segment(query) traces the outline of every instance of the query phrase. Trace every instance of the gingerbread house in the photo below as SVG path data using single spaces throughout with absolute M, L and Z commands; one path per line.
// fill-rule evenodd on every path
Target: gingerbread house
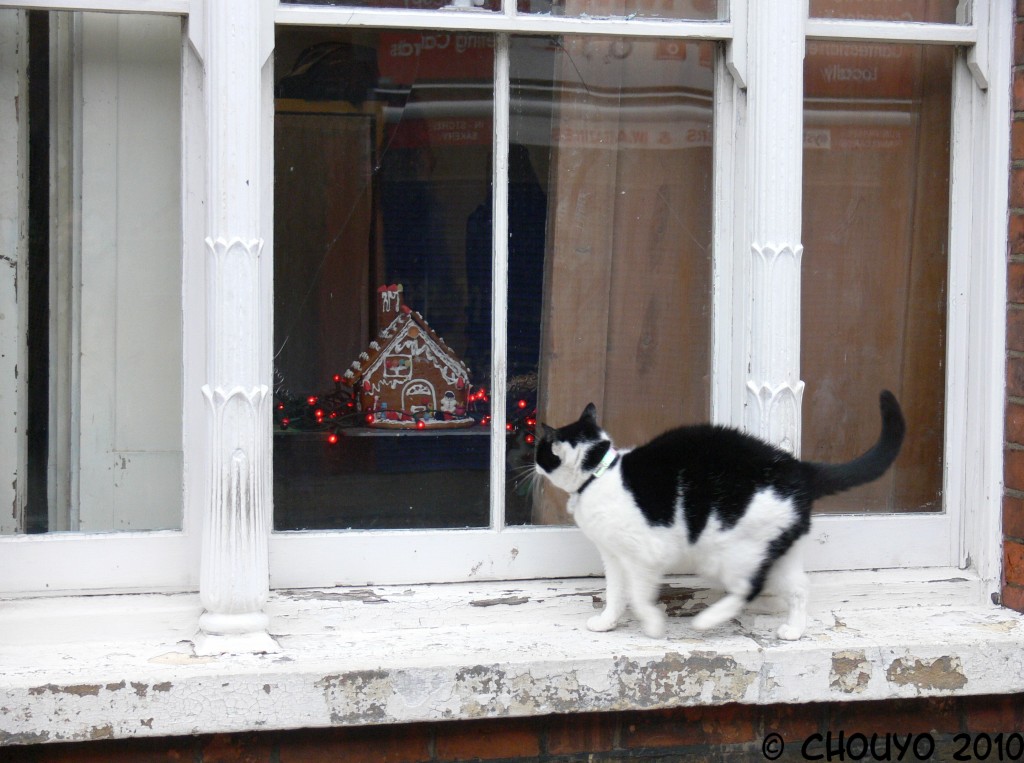
M 429 429 L 466 427 L 476 423 L 467 410 L 470 388 L 469 369 L 451 348 L 430 327 L 422 315 L 402 303 L 403 287 L 398 284 L 379 287 L 377 293 L 379 334 L 344 374 L 345 381 L 352 386 L 357 402 L 369 426 L 392 429 Z

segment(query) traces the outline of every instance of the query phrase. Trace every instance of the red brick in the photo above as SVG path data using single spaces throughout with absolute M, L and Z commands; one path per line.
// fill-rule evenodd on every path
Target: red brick
M 283 733 L 279 738 L 279 763 L 322 763 L 328 761 L 344 761 L 348 763 L 417 763 L 431 759 L 430 747 L 432 736 L 430 727 L 422 724 L 366 727 L 354 729 L 307 730 Z
M 1017 118 L 1011 123 L 1011 159 L 1015 161 L 1024 160 L 1024 120 Z M 1022 206 L 1020 202 L 1014 203 L 1011 199 L 1011 206 L 1019 208 Z M 1011 176 L 1011 183 L 1015 182 Z
M 994 734 L 1019 732 L 1024 726 L 1024 695 L 1000 695 L 964 698 L 962 704 L 966 730 L 975 733 L 984 732 Z
M 958 706 L 954 699 L 906 699 L 900 700 L 837 703 L 831 706 L 829 728 L 835 733 L 842 729 L 847 735 L 858 732 L 868 735 L 891 733 L 909 734 L 926 733 L 948 734 L 960 731 Z
M 1002 593 L 1002 597 L 1001 604 L 1005 607 L 1024 613 L 1024 587 L 1003 584 Z
M 1024 208 L 1024 169 L 1017 167 L 1012 167 L 1010 174 L 1009 205 L 1013 208 L 1018 209 Z M 1013 143 L 1012 151 L 1015 156 L 1017 154 L 1020 131 L 1019 122 L 1014 122 L 1012 135 Z
M 1004 451 L 1004 483 L 1007 488 L 1017 490 L 1024 490 L 1024 451 L 1015 449 L 1006 448 Z
M 1024 214 L 1018 213 L 1010 215 L 1009 226 L 1009 255 L 1024 255 Z
M 440 725 L 436 727 L 435 754 L 438 761 L 446 761 L 478 759 L 484 760 L 500 758 L 535 757 L 540 754 L 538 722 L 529 720 L 481 720 Z
M 1018 309 L 1007 309 L 1007 349 L 1011 351 L 1024 351 L 1024 310 Z
M 1019 304 L 1024 303 L 1024 262 L 1011 262 L 1008 266 L 1007 298 L 1008 302 Z
M 786 740 L 802 740 L 826 728 L 826 715 L 824 706 L 817 704 L 804 704 L 800 705 L 771 705 L 763 708 L 762 717 L 763 730 L 764 734 L 775 732 L 782 736 Z
M 608 752 L 617 747 L 619 714 L 587 714 L 554 716 L 547 722 L 546 752 L 553 754 L 570 754 Z
M 1008 357 L 1007 362 L 1006 395 L 1010 396 L 1024 397 L 1024 358 L 1016 357 Z
M 1012 109 L 1015 111 L 1024 111 L 1024 70 L 1019 69 L 1013 72 L 1013 100 Z M 1018 30 L 1020 29 L 1020 25 L 1018 25 Z
M 688 708 L 679 710 L 647 712 L 630 716 L 623 729 L 623 745 L 629 748 L 651 748 L 717 744 L 741 744 L 753 741 L 761 737 L 755 725 L 759 711 L 749 706 L 732 704 L 718 707 Z
M 202 745 L 202 763 L 271 763 L 274 751 L 271 738 L 267 735 L 247 734 L 233 735 L 219 734 L 206 738 Z
M 1024 540 L 1024 499 L 1016 496 L 1006 495 L 1003 499 L 1003 535 L 1009 537 Z
M 27 746 L 21 747 L 17 746 L 0 748 L 0 760 L 4 763 L 180 763 L 191 763 L 196 759 L 195 740 L 190 738 L 155 738 L 157 739 L 95 741 L 80 743 L 62 743 Z
M 1020 586 L 1024 586 L 1024 543 L 1011 540 L 1004 540 L 1003 549 L 1003 563 L 1004 582 L 1014 585 Z
M 1012 402 L 1008 402 L 1005 407 L 1005 415 L 1004 438 L 1006 442 L 1020 445 L 1024 445 L 1024 405 Z

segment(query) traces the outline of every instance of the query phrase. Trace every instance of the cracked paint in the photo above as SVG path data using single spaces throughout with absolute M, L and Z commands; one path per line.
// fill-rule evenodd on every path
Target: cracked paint
M 530 598 L 522 596 L 506 596 L 490 599 L 483 599 L 470 601 L 470 605 L 476 607 L 488 607 L 498 605 L 506 605 L 513 606 L 528 603 Z
M 887 679 L 892 683 L 901 686 L 912 686 L 919 690 L 943 690 L 948 691 L 962 689 L 967 683 L 967 678 L 963 671 L 963 666 L 959 657 L 944 656 L 931 660 L 914 659 L 912 663 L 901 658 L 894 660 L 889 666 L 886 672 Z
M 316 686 L 322 689 L 329 708 L 332 723 L 341 724 L 384 722 L 390 717 L 387 711 L 388 700 L 393 694 L 389 672 L 384 670 L 364 670 L 338 675 L 329 675 L 316 682 Z
M 612 633 L 590 633 L 582 623 L 602 597 L 592 582 L 521 581 L 414 588 L 376 586 L 274 595 L 270 611 L 284 654 L 195 656 L 179 630 L 164 640 L 40 645 L 34 641 L 0 648 L 0 745 L 252 730 L 424 722 L 452 719 L 514 717 L 739 703 L 859 701 L 899 697 L 1024 691 L 1024 667 L 1019 636 L 1024 630 L 1024 617 L 989 608 L 952 608 L 944 601 L 930 609 L 917 602 L 912 611 L 823 607 L 815 613 L 804 640 L 782 643 L 773 636 L 777 621 L 752 612 L 713 633 L 696 634 L 686 618 L 709 597 L 703 590 L 677 584 L 661 592 L 670 618 L 666 640 L 647 639 L 631 621 Z M 7 611 L 26 621 L 32 602 Z M 915 648 L 910 654 L 906 634 L 913 628 Z
M 832 653 L 829 681 L 830 689 L 846 694 L 862 693 L 867 689 L 871 675 L 871 666 L 866 654 L 863 650 L 845 650 Z
M 749 701 L 748 692 L 757 682 L 760 674 L 759 670 L 745 668 L 730 656 L 712 652 L 694 652 L 688 655 L 670 652 L 663 659 L 642 664 L 622 657 L 617 662 L 619 678 L 619 694 L 633 706 L 644 707 L 681 704 L 682 699 L 723 702 Z

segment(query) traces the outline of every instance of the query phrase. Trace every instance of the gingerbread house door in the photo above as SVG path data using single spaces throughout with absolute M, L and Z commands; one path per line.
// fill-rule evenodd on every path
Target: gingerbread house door
M 428 381 L 424 379 L 414 379 L 404 386 L 402 392 L 402 410 L 415 414 L 424 412 L 437 410 L 437 399 L 435 387 Z

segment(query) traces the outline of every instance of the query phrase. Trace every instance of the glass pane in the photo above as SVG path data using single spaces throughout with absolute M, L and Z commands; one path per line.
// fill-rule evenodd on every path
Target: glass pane
M 902 403 L 910 434 L 893 469 L 878 482 L 818 503 L 821 511 L 941 511 L 942 488 L 948 251 L 949 166 L 953 48 L 909 45 L 872 45 L 870 50 L 834 52 L 808 50 L 805 72 L 805 119 L 801 373 L 805 382 L 802 456 L 817 461 L 849 460 L 872 444 L 879 433 L 878 393 L 883 387 L 893 390 Z M 837 77 L 836 72 L 872 71 L 871 77 Z
M 509 415 L 507 520 L 511 523 L 567 524 L 563 495 L 528 478 L 536 418 L 557 427 L 576 419 L 589 401 L 597 404 L 602 424 L 622 447 L 639 444 L 672 426 L 707 420 L 709 409 L 710 290 L 712 183 L 712 44 L 567 36 L 562 38 L 517 38 L 513 40 L 509 209 Z
M 878 20 L 912 22 L 957 23 L 956 9 L 960 0 L 810 0 L 810 17 L 815 18 Z
M 501 6 L 500 0 L 281 0 L 282 4 L 301 5 L 345 7 L 401 8 L 415 10 L 446 9 L 478 9 L 494 11 L 500 10 Z M 440 35 L 454 40 L 455 34 Z
M 728 19 L 728 4 L 726 0 L 516 0 L 518 12 L 523 13 L 549 14 L 556 16 L 585 16 L 598 18 L 619 17 L 625 18 L 640 17 L 650 17 L 698 21 Z
M 489 205 L 493 101 L 493 38 L 488 35 L 280 28 L 277 37 L 275 148 L 275 368 L 274 498 L 276 530 L 487 526 L 489 519 L 490 434 L 487 404 L 491 360 L 489 315 L 473 314 L 476 296 L 489 290 L 490 271 L 470 261 L 469 226 Z
M 3 72 L 9 83 L 21 74 L 28 77 L 28 129 L 19 151 L 26 158 L 25 195 L 0 193 L 3 217 L 22 221 L 29 235 L 14 248 L 14 264 L 0 278 L 24 278 L 5 303 L 1 356 L 22 359 L 16 375 L 4 379 L 0 397 L 18 401 L 17 415 L 0 434 L 0 484 L 13 487 L 0 530 L 7 532 L 146 530 L 182 527 L 181 150 L 181 20 L 137 15 L 32 12 L 20 15 L 5 10 L 0 25 L 27 45 L 27 70 Z M 13 119 L 1 128 L 10 137 L 19 134 Z

